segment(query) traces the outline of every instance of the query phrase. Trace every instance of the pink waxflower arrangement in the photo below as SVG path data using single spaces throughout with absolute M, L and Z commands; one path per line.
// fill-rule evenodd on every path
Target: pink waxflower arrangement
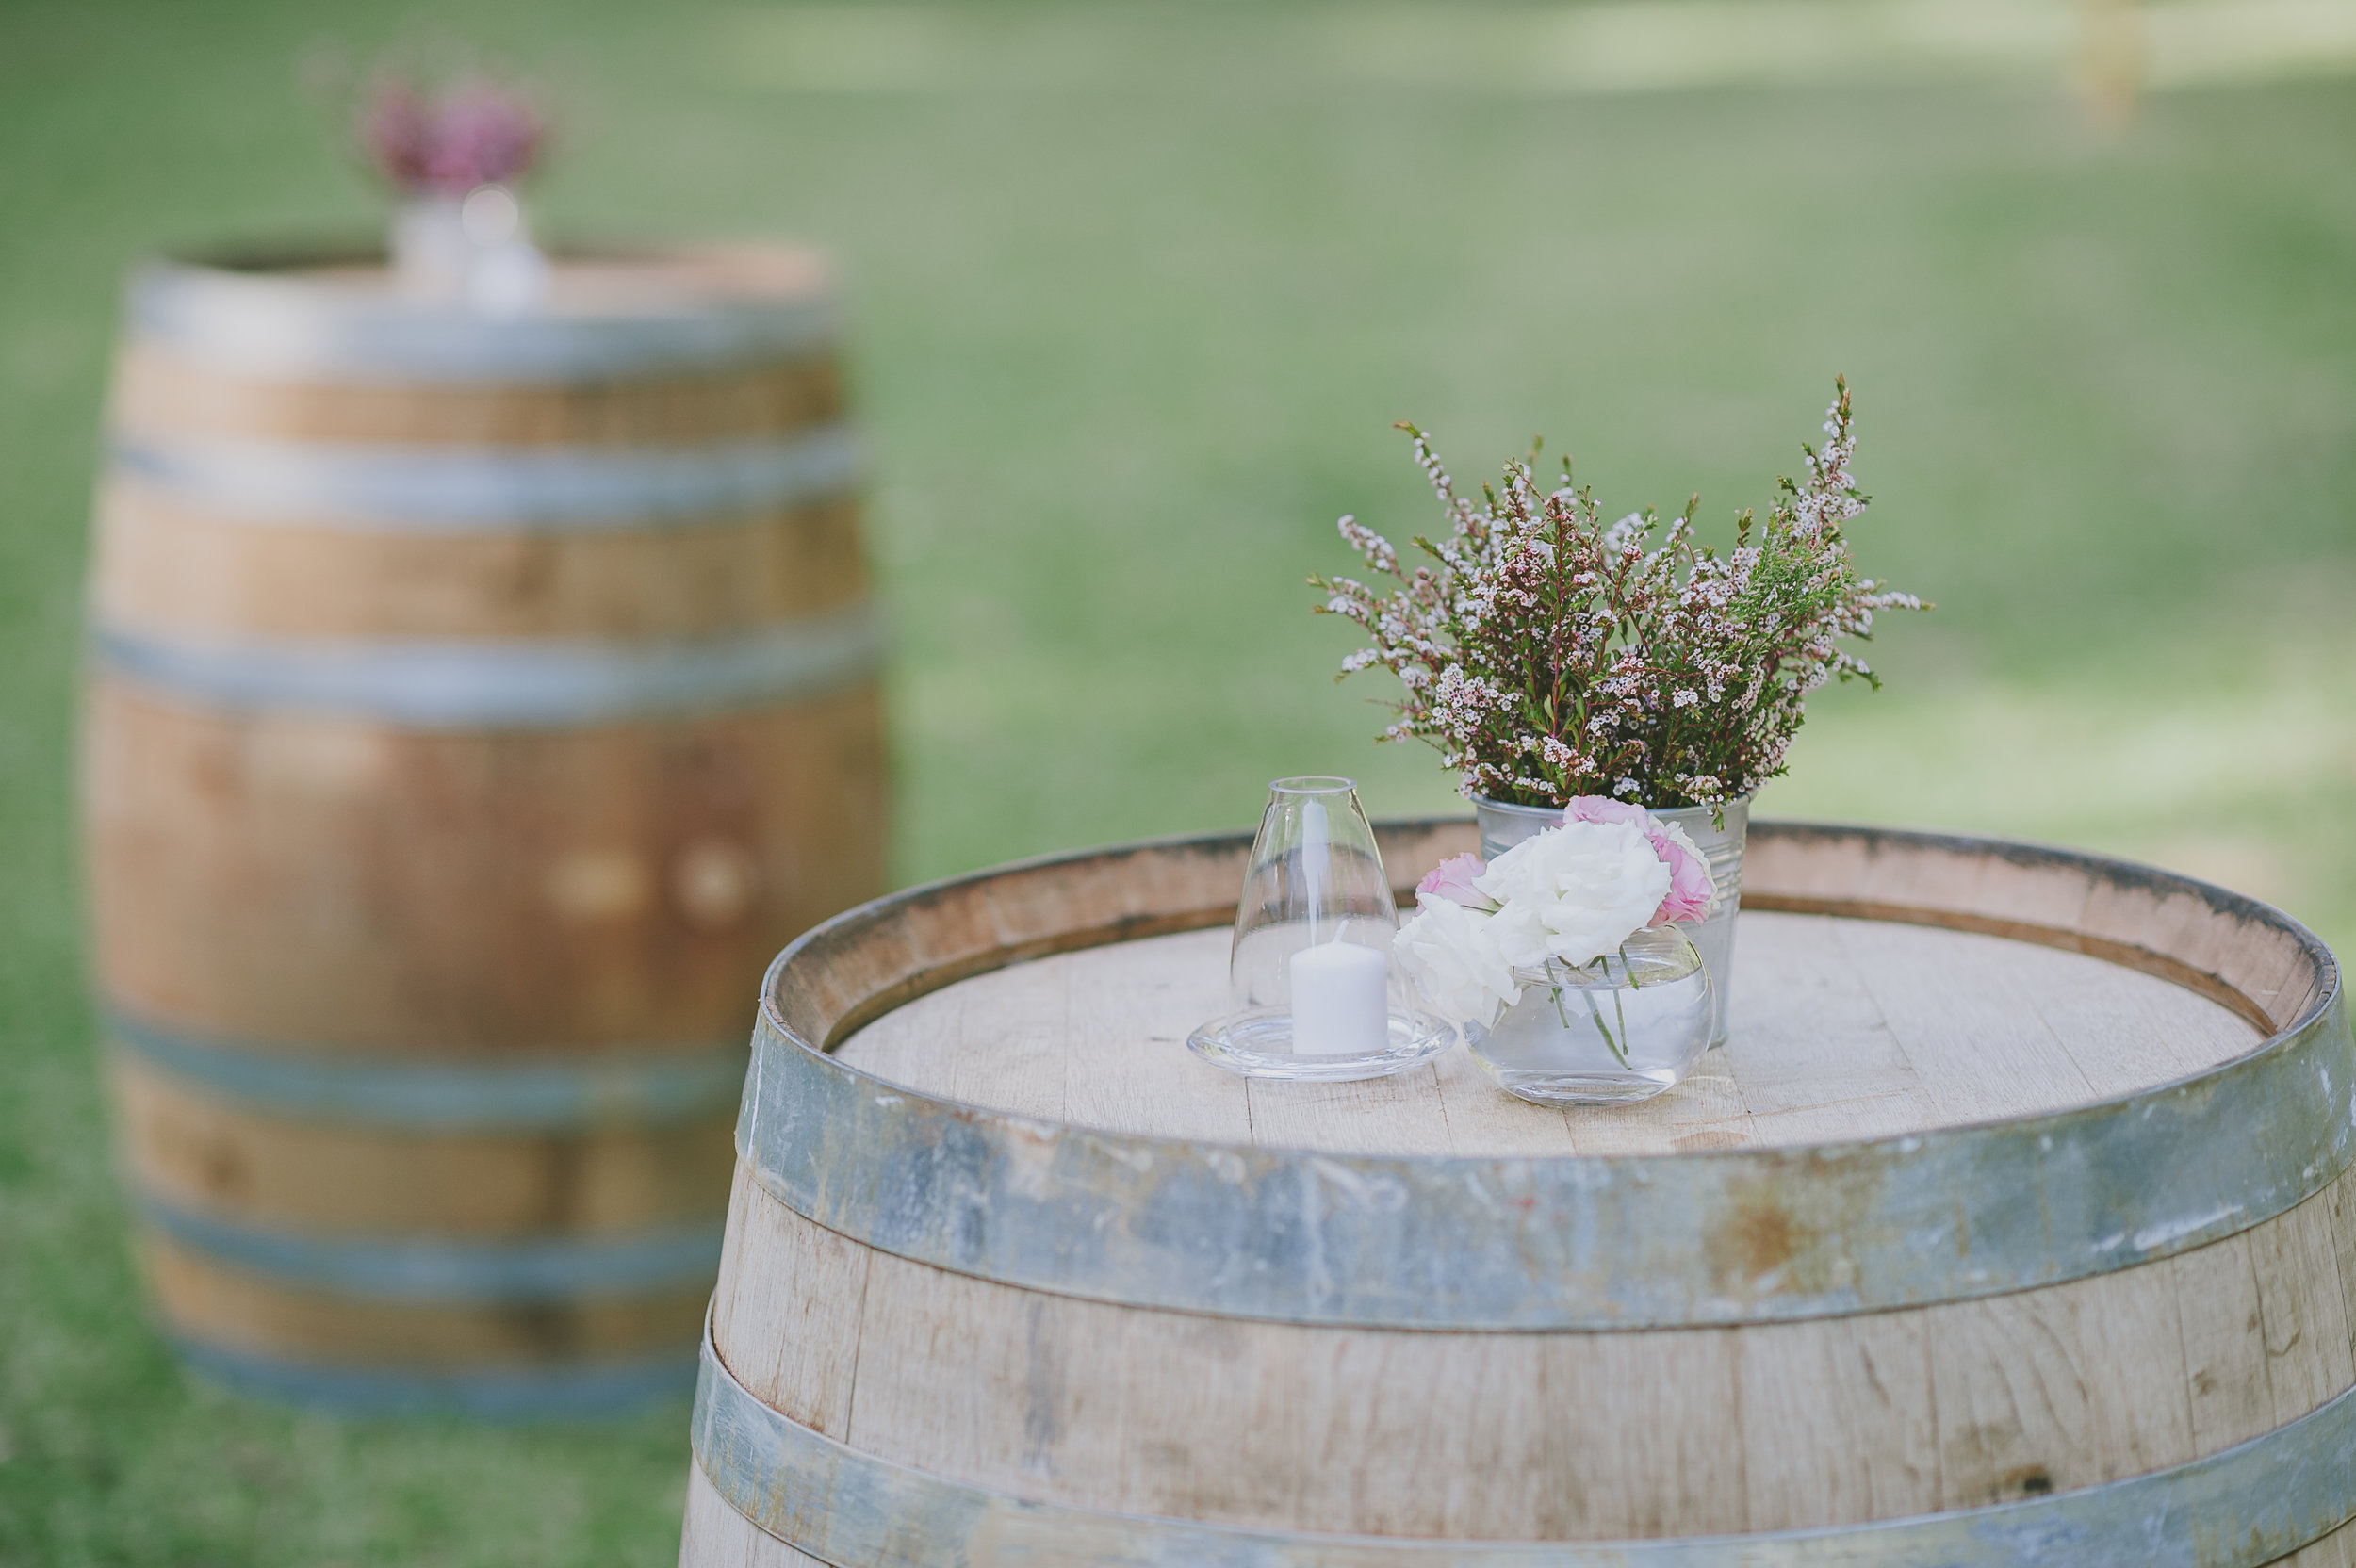
M 1355 622 L 1370 643 L 1343 661 L 1342 675 L 1381 666 L 1404 688 L 1383 740 L 1420 739 L 1437 748 L 1467 795 L 1526 806 L 1560 806 L 1585 797 L 1666 808 L 1732 803 L 1780 773 L 1808 694 L 1830 679 L 1878 678 L 1842 642 L 1869 640 L 1878 611 L 1930 607 L 1857 573 L 1843 533 L 1869 501 L 1854 482 L 1851 394 L 1838 382 L 1822 448 L 1804 447 L 1804 478 L 1786 480 L 1767 519 L 1738 514 L 1733 547 L 1723 554 L 1699 543 L 1693 524 L 1698 498 L 1667 525 L 1650 509 L 1606 525 L 1591 489 L 1574 487 L 1566 460 L 1559 485 L 1543 486 L 1531 457 L 1508 464 L 1500 486 L 1461 495 L 1422 432 L 1402 424 L 1445 513 L 1446 534 L 1415 540 L 1418 563 L 1350 515 L 1338 530 L 1383 585 L 1339 577 L 1310 580 L 1328 595 L 1319 610 Z
M 357 118 L 358 139 L 382 175 L 403 193 L 461 197 L 482 186 L 511 184 L 528 172 L 546 147 L 548 121 L 531 92 L 479 74 L 461 76 L 431 91 L 403 76 L 383 74 L 361 105 Z
M 1700 923 L 1715 912 L 1718 899 L 1706 859 L 1682 828 L 1627 803 L 1589 794 L 1569 801 L 1561 825 L 1543 830 L 1486 862 L 1469 853 L 1446 860 L 1418 884 L 1417 914 L 1396 935 L 1394 952 L 1429 1004 L 1443 1016 L 1461 1022 L 1492 1023 L 1499 1009 L 1518 1002 L 1526 978 L 1556 965 L 1588 969 L 1603 964 L 1641 928 Z

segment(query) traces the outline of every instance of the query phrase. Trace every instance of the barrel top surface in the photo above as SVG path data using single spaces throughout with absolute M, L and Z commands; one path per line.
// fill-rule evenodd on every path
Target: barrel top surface
M 555 256 L 546 302 L 532 311 L 498 317 L 405 297 L 378 259 L 327 254 L 156 260 L 139 268 L 130 284 L 131 318 L 139 335 L 207 365 L 250 374 L 466 383 L 560 380 L 659 373 L 682 367 L 753 361 L 817 351 L 832 344 L 833 286 L 824 258 L 814 251 L 788 245 L 748 243 Z
M 1781 1321 L 1991 1295 L 2135 1266 L 2243 1232 L 2323 1189 L 2356 1159 L 2356 1055 L 2334 958 L 2308 931 L 2266 906 L 2187 878 L 2072 851 L 1901 830 L 1754 823 L 1743 875 L 1734 1044 L 1650 1109 L 1558 1113 L 1519 1106 L 1450 1056 L 1419 1078 L 1333 1088 L 1225 1081 L 1184 1053 L 1185 1031 L 1223 1005 L 1220 956 L 1250 837 L 1174 840 L 1020 865 L 890 896 L 806 933 L 770 969 L 738 1124 L 738 1152 L 761 1187 L 809 1220 L 901 1257 L 994 1281 L 1127 1304 L 1305 1323 L 1507 1330 Z M 1395 888 L 1472 843 L 1469 822 L 1378 826 Z
M 556 253 L 551 256 L 547 314 L 583 319 L 624 319 L 692 310 L 800 301 L 826 293 L 832 286 L 824 256 L 815 250 L 784 243 L 746 243 L 625 252 Z M 461 306 L 425 304 L 404 296 L 382 258 L 323 253 L 303 254 L 171 258 L 150 263 L 146 277 L 262 293 L 306 296 L 319 302 L 353 308 L 396 310 L 418 316 L 468 313 Z
M 1660 1153 L 1877 1138 L 2060 1110 L 2159 1086 L 2247 1053 L 2264 1037 L 2232 1009 L 2184 988 L 2094 956 L 1974 932 L 1818 915 L 1752 912 L 1742 917 L 1736 947 L 1731 1038 L 1675 1090 L 1635 1107 L 1546 1108 L 1507 1097 L 1461 1048 L 1393 1078 L 1333 1086 L 1237 1078 L 1194 1057 L 1182 1044 L 1194 1025 L 1227 1008 L 1228 932 L 1212 929 L 1086 948 L 977 975 L 910 1002 L 859 1029 L 836 1050 L 837 1058 L 901 1087 L 1016 1115 L 1124 1134 L 1355 1154 L 1515 1156 Z

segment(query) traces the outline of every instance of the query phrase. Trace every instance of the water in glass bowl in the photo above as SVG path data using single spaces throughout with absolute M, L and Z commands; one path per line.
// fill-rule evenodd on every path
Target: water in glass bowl
M 1543 970 L 1516 971 L 1523 995 L 1490 1025 L 1466 1024 L 1464 1035 L 1473 1056 L 1500 1086 L 1519 1098 L 1545 1104 L 1624 1102 L 1652 1098 L 1688 1076 L 1710 1044 L 1712 986 L 1693 943 L 1675 926 L 1660 926 L 1639 931 L 1617 952 L 1585 969 L 1551 962 Z

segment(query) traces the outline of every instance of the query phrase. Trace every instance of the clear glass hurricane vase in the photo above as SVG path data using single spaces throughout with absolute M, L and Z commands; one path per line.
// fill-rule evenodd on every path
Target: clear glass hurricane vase
M 1626 1102 L 1652 1098 L 1686 1078 L 1710 1043 L 1713 988 L 1710 978 L 1685 927 L 1663 924 L 1638 931 L 1617 951 L 1583 968 L 1560 962 L 1514 972 L 1523 994 L 1489 1025 L 1467 1023 L 1464 1036 L 1473 1056 L 1501 1087 L 1520 1098 L 1543 1104 Z
M 1275 780 L 1249 860 L 1236 917 L 1230 969 L 1231 1012 L 1195 1031 L 1187 1046 L 1213 1064 L 1249 1076 L 1340 1081 L 1386 1075 L 1412 1067 L 1453 1041 L 1447 1024 L 1415 1011 L 1390 955 L 1399 917 L 1373 833 L 1349 778 L 1308 776 Z

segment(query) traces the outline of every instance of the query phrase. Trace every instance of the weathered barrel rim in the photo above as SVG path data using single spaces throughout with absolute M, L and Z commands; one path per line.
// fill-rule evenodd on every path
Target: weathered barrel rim
M 882 1460 L 789 1419 L 738 1382 L 717 1355 L 707 1318 L 691 1430 L 695 1461 L 723 1500 L 758 1529 L 825 1561 L 860 1568 L 890 1562 L 945 1568 L 968 1562 L 984 1542 L 993 1559 L 1081 1560 L 1117 1568 L 2016 1568 L 2066 1561 L 2073 1568 L 2259 1568 L 2321 1538 L 2356 1516 L 2356 1388 L 2260 1436 L 2203 1458 L 2092 1487 L 1949 1512 L 1746 1535 L 1536 1543 L 1324 1535 L 1106 1511 L 1029 1500 Z
M 2334 958 L 2311 932 L 2266 905 L 2192 879 L 2097 856 L 2000 841 L 1887 829 L 1759 823 L 1752 832 L 2069 867 L 2119 886 L 2200 897 L 2214 916 L 2264 925 L 2297 941 L 2313 980 L 2292 1023 L 2243 1055 L 2174 1083 L 2051 1115 L 1943 1128 L 1900 1137 L 1781 1149 L 1538 1159 L 1349 1156 L 1138 1136 L 1041 1122 L 914 1091 L 849 1067 L 794 1033 L 777 1000 L 784 976 L 929 903 L 968 895 L 985 882 L 1141 855 L 1241 856 L 1247 835 L 1196 837 L 1039 859 L 889 895 L 816 927 L 780 954 L 765 979 L 737 1144 L 763 1190 L 812 1221 L 887 1253 L 1003 1284 L 1141 1308 L 1333 1326 L 1448 1330 L 1641 1329 L 1792 1320 L 1930 1304 L 2062 1282 L 2168 1256 L 2250 1228 L 2317 1193 L 2356 1157 L 2356 1062 Z M 846 1009 L 822 1046 L 834 1046 L 873 1017 L 959 978 L 1046 953 L 1219 923 L 1223 907 L 1126 918 L 1097 929 L 1001 947 L 881 991 Z M 1710 1242 L 1724 1226 L 1754 1223 L 1764 1201 L 1802 1236 L 1791 1257 L 1762 1275 L 1729 1274 Z
M 383 263 L 381 246 L 287 244 L 270 247 L 198 249 L 145 258 L 132 267 L 125 286 L 125 319 L 140 337 L 217 370 L 266 379 L 298 380 L 327 373 L 344 380 L 502 384 L 659 375 L 812 357 L 831 350 L 840 331 L 833 280 L 815 253 L 800 247 L 753 242 L 703 244 L 664 249 L 560 246 L 555 258 L 650 265 L 792 254 L 813 265 L 812 287 L 807 293 L 764 295 L 750 291 L 592 313 L 548 311 L 502 317 L 345 288 L 301 275 L 305 269 Z

